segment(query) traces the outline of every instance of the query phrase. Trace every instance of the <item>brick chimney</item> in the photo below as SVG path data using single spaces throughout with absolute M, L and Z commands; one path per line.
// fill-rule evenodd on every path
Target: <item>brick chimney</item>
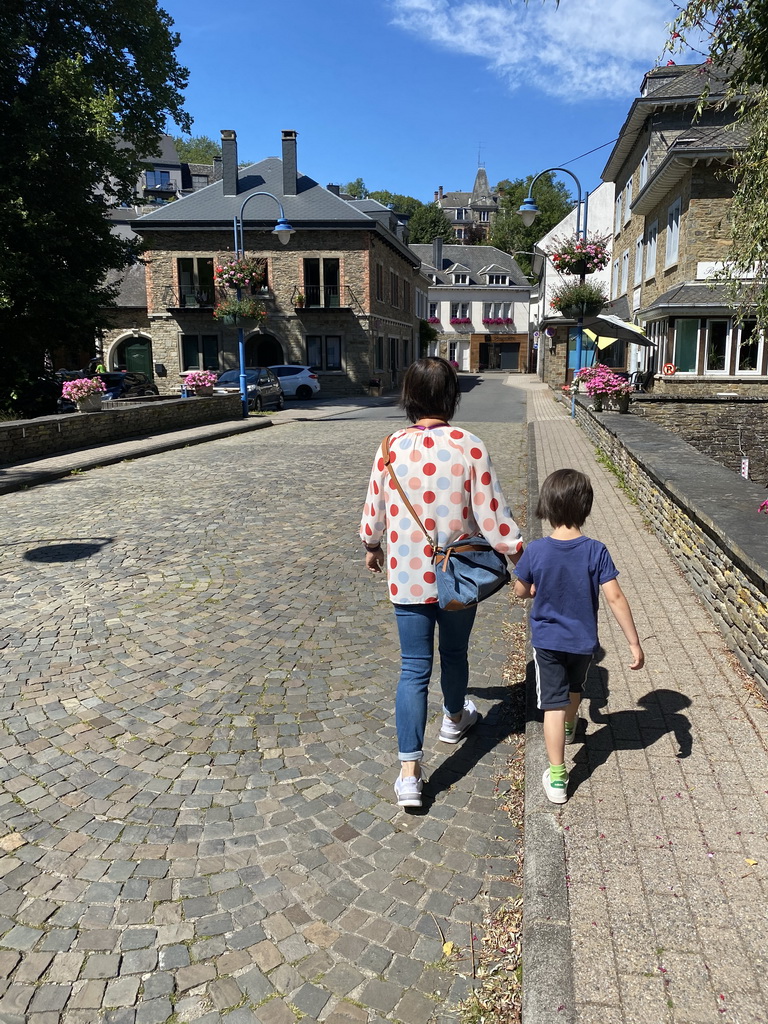
M 441 200 L 444 198 L 443 187 L 441 184 L 438 189 L 438 199 Z
M 340 196 L 340 185 L 334 184 L 329 183 L 327 186 L 327 190 L 336 196 Z
M 282 130 L 282 137 L 283 196 L 295 196 L 297 192 L 297 132 L 293 130 Z
M 221 130 L 222 168 L 223 192 L 224 196 L 234 196 L 238 194 L 238 172 L 237 141 L 236 130 Z
M 435 190 L 434 193 L 434 202 L 437 203 L 439 199 L 439 195 L 437 190 Z
M 442 236 L 438 236 L 433 239 L 433 264 L 437 271 L 441 272 L 443 268 L 443 240 Z

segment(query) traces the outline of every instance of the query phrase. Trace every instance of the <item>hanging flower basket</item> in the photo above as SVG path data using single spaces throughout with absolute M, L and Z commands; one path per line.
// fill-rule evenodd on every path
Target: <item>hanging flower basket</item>
M 216 283 L 231 288 L 250 288 L 260 286 L 266 278 L 266 259 L 258 257 L 243 257 L 225 261 L 215 267 L 214 272 Z
M 602 288 L 596 284 L 586 283 L 575 283 L 563 285 L 555 291 L 550 302 L 551 308 L 569 318 L 577 319 L 582 316 L 593 316 L 599 314 L 607 301 L 607 297 Z
M 610 260 L 610 252 L 605 238 L 595 235 L 589 236 L 585 239 L 580 236 L 573 235 L 569 237 L 554 239 L 552 248 L 548 252 L 554 266 L 562 274 L 577 276 L 593 273 L 606 267 Z
M 240 299 L 231 296 L 217 304 L 212 314 L 216 319 L 226 323 L 234 324 L 239 319 L 253 320 L 260 323 L 266 319 L 267 313 L 263 304 L 257 300 L 248 298 Z

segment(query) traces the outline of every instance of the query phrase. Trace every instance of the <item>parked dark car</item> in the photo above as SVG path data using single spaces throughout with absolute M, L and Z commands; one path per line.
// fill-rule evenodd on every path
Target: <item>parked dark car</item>
M 134 398 L 159 394 L 159 389 L 145 373 L 129 371 L 131 372 L 109 372 L 96 374 L 104 383 L 107 389 L 103 399 Z
M 280 412 L 284 407 L 284 396 L 279 380 L 273 371 L 266 367 L 247 367 L 245 371 L 249 411 L 260 411 L 266 408 L 273 408 Z M 221 373 L 214 388 L 214 394 L 235 393 L 240 393 L 240 370 L 234 369 Z

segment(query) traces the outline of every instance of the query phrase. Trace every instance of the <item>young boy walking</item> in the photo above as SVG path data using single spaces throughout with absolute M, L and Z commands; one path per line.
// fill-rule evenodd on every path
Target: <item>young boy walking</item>
M 643 667 L 644 655 L 628 602 L 617 581 L 618 572 L 605 545 L 580 533 L 593 505 L 593 490 L 588 476 L 574 469 L 559 469 L 546 478 L 540 492 L 535 516 L 548 520 L 553 528 L 550 536 L 530 542 L 514 569 L 517 578 L 514 588 L 515 596 L 533 599 L 530 620 L 536 677 L 537 705 L 544 713 L 544 736 L 549 765 L 542 776 L 545 793 L 551 802 L 561 804 L 567 801 L 568 772 L 565 767 L 565 744 L 575 741 L 582 690 L 592 658 L 598 647 L 597 623 L 600 588 L 630 646 L 633 671 Z

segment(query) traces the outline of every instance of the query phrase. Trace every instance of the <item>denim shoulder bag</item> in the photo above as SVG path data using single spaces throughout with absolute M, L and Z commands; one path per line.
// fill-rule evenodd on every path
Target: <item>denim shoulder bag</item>
M 435 567 L 439 606 L 448 611 L 465 609 L 481 602 L 509 583 L 511 579 L 506 558 L 495 550 L 484 537 L 478 536 L 455 542 L 444 548 L 439 547 L 436 536 L 430 535 L 419 518 L 399 482 L 392 467 L 389 444 L 391 437 L 387 436 L 382 443 L 383 458 L 392 480 L 408 510 L 424 534 L 432 550 L 432 562 Z

